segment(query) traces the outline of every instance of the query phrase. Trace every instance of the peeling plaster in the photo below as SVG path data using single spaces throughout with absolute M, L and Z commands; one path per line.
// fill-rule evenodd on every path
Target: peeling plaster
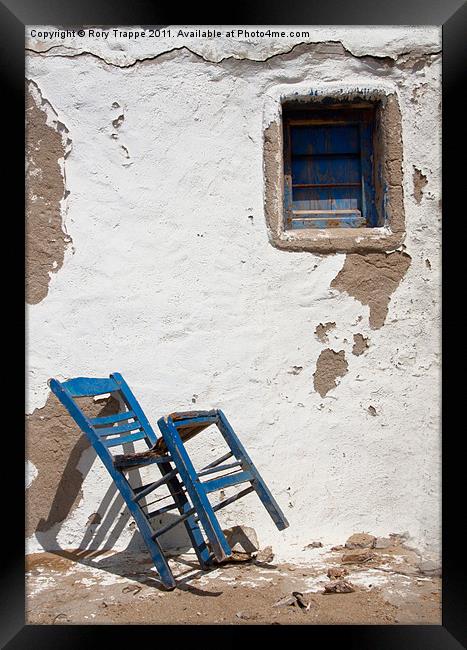
M 354 343 L 352 350 L 352 355 L 359 356 L 364 353 L 369 346 L 368 341 L 369 339 L 364 337 L 361 333 L 357 333 L 353 335 Z
M 26 88 L 26 280 L 26 299 L 29 304 L 37 304 L 47 296 L 51 274 L 59 271 L 63 264 L 65 251 L 71 240 L 64 228 L 63 221 L 64 203 L 66 196 L 65 176 L 63 163 L 70 150 L 71 141 L 68 137 L 68 129 L 57 119 L 57 115 L 49 102 L 43 97 L 39 88 L 34 82 L 28 80 Z
M 316 326 L 315 331 L 315 335 L 320 342 L 324 343 L 328 343 L 328 332 L 336 327 L 336 322 L 327 322 L 324 324 L 320 323 Z
M 424 193 L 424 189 L 428 182 L 427 177 L 419 169 L 414 166 L 413 169 L 413 195 L 418 205 L 421 201 Z
M 397 251 L 390 253 L 372 253 L 365 255 L 352 254 L 347 256 L 341 270 L 331 283 L 331 287 L 348 294 L 370 308 L 369 324 L 372 329 L 378 329 L 382 327 L 385 321 L 391 296 L 397 288 L 405 275 L 411 263 L 411 257 L 403 252 Z
M 80 431 L 78 427 L 54 395 L 50 392 L 45 405 L 26 417 L 26 454 L 28 461 L 36 467 L 37 475 L 34 481 L 29 484 L 26 494 L 26 532 L 28 537 L 37 531 L 45 532 L 51 529 L 55 524 L 64 520 L 79 504 L 82 495 L 81 488 L 83 476 L 78 467 L 81 456 L 90 445 L 89 441 Z M 111 396 L 104 404 L 87 399 L 83 400 L 86 413 L 91 417 L 98 417 L 118 412 L 120 403 Z
M 337 386 L 336 379 L 343 377 L 348 372 L 348 363 L 346 359 L 344 350 L 336 352 L 328 348 L 322 351 L 318 358 L 314 375 L 314 389 L 323 397 L 331 390 Z

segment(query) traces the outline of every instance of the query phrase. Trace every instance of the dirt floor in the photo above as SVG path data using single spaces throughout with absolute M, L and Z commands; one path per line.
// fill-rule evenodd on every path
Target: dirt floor
M 293 565 L 275 563 L 272 557 L 264 561 L 232 562 L 218 566 L 207 572 L 200 571 L 194 554 L 187 553 L 172 559 L 170 563 L 179 585 L 174 591 L 167 591 L 161 586 L 147 554 L 115 553 L 64 552 L 34 554 L 26 557 L 27 579 L 26 619 L 28 624 L 363 624 L 441 624 L 441 578 L 420 570 L 420 556 L 396 543 L 385 549 L 370 549 L 353 551 L 343 547 L 310 548 L 307 562 Z M 331 569 L 348 571 L 344 576 L 330 578 L 326 573 Z M 323 593 L 327 584 L 330 589 L 355 589 L 346 593 Z M 355 558 L 343 562 L 344 555 L 356 554 Z

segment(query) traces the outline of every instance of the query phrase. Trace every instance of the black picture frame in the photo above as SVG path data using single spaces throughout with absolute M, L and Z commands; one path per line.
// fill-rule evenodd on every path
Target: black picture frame
M 357 648 L 361 650 L 387 649 L 453 650 L 467 646 L 463 547 L 459 546 L 460 525 L 465 516 L 463 481 L 465 460 L 459 449 L 462 433 L 453 420 L 458 405 L 452 392 L 447 389 L 447 366 L 458 358 L 455 346 L 458 323 L 446 300 L 449 291 L 458 281 L 454 260 L 462 259 L 461 238 L 446 229 L 443 233 L 443 498 L 443 567 L 442 626 L 307 626 L 305 644 L 310 646 L 321 635 L 327 647 Z M 443 214 L 450 215 L 445 223 L 452 224 L 465 181 L 461 176 L 465 165 L 457 163 L 456 154 L 463 147 L 461 126 L 465 121 L 465 104 L 460 101 L 464 89 L 467 30 L 467 6 L 460 0 L 395 0 L 379 3 L 369 0 L 346 2 L 310 0 L 305 6 L 297 0 L 284 2 L 239 2 L 232 6 L 225 24 L 250 25 L 334 25 L 365 25 L 443 25 Z M 191 5 L 181 18 L 174 20 L 167 9 L 147 0 L 135 0 L 131 3 L 118 0 L 68 3 L 58 0 L 1 0 L 0 5 L 0 57 L 3 79 L 4 139 L 8 160 L 3 176 L 5 192 L 13 202 L 7 214 L 12 217 L 14 245 L 8 269 L 20 285 L 24 272 L 24 147 L 24 77 L 24 31 L 26 25 L 146 25 L 154 23 L 197 25 L 215 25 L 219 20 L 212 7 Z M 8 469 L 15 468 L 4 485 L 2 514 L 4 539 L 7 549 L 3 556 L 0 603 L 0 645 L 11 650 L 22 648 L 69 648 L 122 642 L 122 626 L 25 626 L 24 565 L 24 510 L 23 493 L 24 441 L 16 435 L 15 440 L 8 439 Z M 175 637 L 171 626 L 145 626 L 129 626 L 133 644 L 145 636 L 154 644 L 176 639 L 177 644 L 196 641 L 235 644 L 247 634 L 256 636 L 252 626 L 229 626 L 228 631 L 213 628 L 208 636 L 204 626 L 178 626 Z M 24 379 L 24 336 L 27 331 L 18 327 L 15 317 L 16 336 L 23 338 L 15 348 L 15 360 L 8 372 L 9 387 Z M 8 313 L 18 310 L 21 323 L 24 312 L 23 294 L 18 286 L 8 306 Z M 303 629 L 277 626 L 273 630 L 275 642 L 282 643 Z M 24 403 L 14 395 L 19 423 L 24 416 Z M 262 638 L 271 632 L 271 626 L 258 626 Z

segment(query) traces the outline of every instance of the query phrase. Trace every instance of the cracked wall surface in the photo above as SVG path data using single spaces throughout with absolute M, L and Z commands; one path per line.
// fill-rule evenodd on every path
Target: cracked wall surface
M 50 394 L 46 380 L 123 373 L 153 425 L 160 416 L 192 406 L 223 409 L 290 521 L 290 528 L 279 533 L 257 501 L 245 499 L 220 512 L 221 525 L 245 524 L 256 528 L 260 542 L 292 560 L 314 539 L 333 541 L 364 529 L 383 536 L 394 530 L 406 531 L 415 546 L 439 553 L 440 443 L 439 435 L 440 175 L 441 30 L 433 27 L 309 27 L 309 38 L 196 39 L 94 40 L 87 37 L 68 40 L 26 38 L 30 148 L 40 164 L 28 182 L 30 210 L 39 196 L 45 221 L 29 218 L 32 245 L 40 250 L 38 269 L 29 264 L 28 345 L 28 549 L 113 546 L 121 550 L 139 541 L 133 522 L 118 514 L 120 506 L 107 473 Z M 277 97 L 317 88 L 374 91 L 397 100 L 390 112 L 402 136 L 388 155 L 386 175 L 395 189 L 395 220 L 404 218 L 402 238 L 374 250 L 283 251 L 271 245 L 263 192 L 279 201 L 273 174 L 280 161 Z M 195 464 L 207 464 L 223 453 L 221 442 L 209 428 L 189 449 Z M 421 188 L 415 169 L 429 181 Z M 154 477 L 149 470 L 141 472 L 140 481 Z M 171 545 L 182 544 L 174 532 Z
M 54 110 L 43 97 L 36 83 L 29 81 L 26 85 L 26 242 L 26 301 L 31 304 L 37 304 L 47 296 L 51 273 L 56 273 L 63 265 L 65 250 L 71 239 L 63 229 L 62 216 L 62 205 L 66 192 L 64 173 L 61 163 L 64 159 L 71 142 L 67 136 L 68 131 L 64 125 L 49 116 Z

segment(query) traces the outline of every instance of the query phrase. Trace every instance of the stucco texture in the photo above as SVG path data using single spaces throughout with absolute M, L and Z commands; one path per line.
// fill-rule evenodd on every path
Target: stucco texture
M 137 538 L 132 523 L 121 517 L 111 521 L 118 510 L 105 469 L 67 425 L 63 439 L 52 425 L 57 416 L 47 384 L 49 377 L 104 376 L 119 370 L 128 381 L 151 421 L 175 410 L 223 408 L 291 523 L 287 531 L 278 532 L 254 494 L 223 511 L 222 523 L 253 526 L 262 546 L 272 545 L 279 559 L 293 561 L 310 541 L 334 542 L 359 530 L 381 535 L 406 532 L 413 546 L 435 556 L 440 550 L 440 102 L 441 50 L 439 28 L 309 28 L 309 39 L 195 40 L 119 41 L 27 39 L 27 77 L 54 112 L 72 146 L 66 156 L 54 135 L 54 197 L 50 209 L 57 235 L 69 234 L 74 246 L 54 246 L 57 265 L 44 264 L 40 292 L 28 307 L 28 412 L 32 423 L 52 411 L 28 442 L 30 495 L 38 481 L 49 505 L 41 508 L 41 518 L 48 516 L 67 465 L 74 478 L 68 508 L 59 508 L 39 531 L 31 519 L 28 551 L 84 545 L 125 547 Z M 275 119 L 268 107 L 277 95 L 276 87 L 326 89 L 326 85 L 386 89 L 397 95 L 401 117 L 403 158 L 402 177 L 405 234 L 401 248 L 371 254 L 316 253 L 279 250 L 271 244 L 264 212 L 264 133 Z M 209 429 L 189 443 L 195 462 L 214 459 L 221 446 Z M 319 393 L 320 358 L 337 358 L 342 360 L 334 383 Z M 336 323 L 320 338 L 314 332 L 329 323 Z M 356 340 L 369 340 L 357 355 L 354 348 Z M 335 42 L 320 51 L 317 43 Z M 60 190 L 58 168 L 65 182 Z M 59 201 L 61 224 L 56 219 Z

